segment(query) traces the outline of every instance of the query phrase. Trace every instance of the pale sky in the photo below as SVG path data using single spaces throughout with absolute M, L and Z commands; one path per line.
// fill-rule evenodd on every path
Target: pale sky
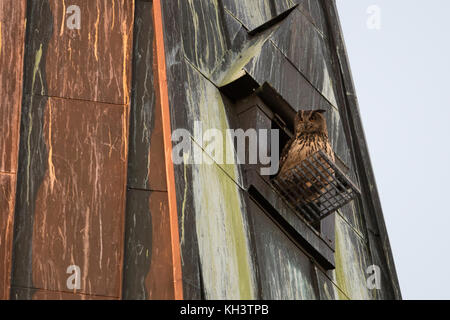
M 337 0 L 338 7 L 365 130 L 401 288 L 404 299 L 450 299 L 450 241 L 450 94 L 450 0 L 420 0 Z M 381 15 L 380 29 L 371 29 L 366 25 L 370 15 L 366 11 L 373 5 L 380 9 Z

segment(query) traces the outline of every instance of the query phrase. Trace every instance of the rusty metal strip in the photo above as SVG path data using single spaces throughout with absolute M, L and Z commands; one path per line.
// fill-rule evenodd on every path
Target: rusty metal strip
M 161 0 L 154 0 L 153 5 L 153 9 L 156 43 L 156 55 L 158 78 L 158 85 L 162 119 L 164 145 L 164 149 L 166 176 L 169 205 L 169 214 L 170 232 L 173 268 L 174 288 L 174 296 L 175 300 L 183 299 L 180 243 L 179 239 L 178 222 L 174 168 L 172 157 L 171 127 L 170 110 L 167 82 L 166 61 L 164 43 L 164 36 L 162 15 Z

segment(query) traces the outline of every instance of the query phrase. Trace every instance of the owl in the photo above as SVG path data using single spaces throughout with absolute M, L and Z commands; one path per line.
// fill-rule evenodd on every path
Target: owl
M 287 144 L 282 151 L 280 159 L 280 169 L 277 175 L 277 179 L 281 180 L 290 187 L 296 187 L 290 184 L 302 184 L 301 188 L 303 191 L 303 198 L 297 200 L 307 202 L 316 198 L 319 193 L 332 177 L 324 169 L 318 170 L 321 172 L 306 173 L 307 178 L 301 181 L 292 173 L 292 169 L 299 165 L 306 159 L 320 150 L 326 154 L 334 163 L 335 159 L 334 154 L 329 141 L 326 120 L 324 114 L 326 110 L 313 110 L 307 111 L 301 110 L 296 114 L 294 123 L 295 127 L 295 135 Z M 322 162 L 325 166 L 325 161 Z

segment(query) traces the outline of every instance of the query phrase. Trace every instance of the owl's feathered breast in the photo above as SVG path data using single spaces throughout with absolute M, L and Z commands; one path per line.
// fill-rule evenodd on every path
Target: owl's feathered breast
M 280 170 L 279 175 L 283 175 L 309 157 L 320 150 L 324 151 L 334 162 L 334 154 L 330 145 L 327 134 L 321 133 L 304 133 L 296 138 L 286 147 L 289 149 L 284 152 L 284 156 L 280 159 Z

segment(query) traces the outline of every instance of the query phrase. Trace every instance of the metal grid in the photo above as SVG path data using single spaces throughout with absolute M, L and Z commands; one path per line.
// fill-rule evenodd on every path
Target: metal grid
M 298 213 L 308 221 L 313 224 L 323 219 L 352 200 L 360 194 L 360 190 L 349 179 L 333 162 L 322 150 L 310 156 L 282 177 L 278 176 L 272 179 L 272 184 L 280 194 L 294 209 Z

